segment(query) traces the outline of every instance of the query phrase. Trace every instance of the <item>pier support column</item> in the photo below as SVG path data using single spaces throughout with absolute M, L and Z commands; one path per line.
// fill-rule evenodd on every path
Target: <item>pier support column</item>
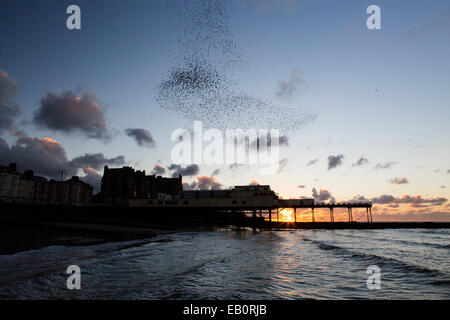
M 272 222 L 272 209 L 269 209 L 269 222 Z
M 370 218 L 371 222 L 370 220 L 371 224 L 373 221 L 372 216 L 372 212 L 371 208 L 369 208 Z
M 256 219 L 256 210 L 253 210 L 252 213 L 252 218 L 255 219 Z
M 366 208 L 367 222 L 370 223 L 369 212 L 369 208 L 368 207 Z
M 349 222 L 352 222 L 353 221 L 352 214 L 352 208 L 350 207 L 348 207 L 348 210 Z
M 334 222 L 334 212 L 333 207 L 330 207 L 330 221 L 333 222 Z
M 314 208 L 312 208 L 312 221 L 314 224 L 315 221 Z
M 296 223 L 297 222 L 296 219 L 296 214 L 297 208 L 294 208 L 294 222 Z
M 277 207 L 277 222 L 279 222 L 279 210 Z

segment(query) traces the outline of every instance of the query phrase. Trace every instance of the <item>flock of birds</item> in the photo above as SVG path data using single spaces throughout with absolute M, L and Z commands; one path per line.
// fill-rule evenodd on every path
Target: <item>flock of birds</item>
M 303 125 L 314 119 L 315 115 L 304 112 L 298 108 L 285 106 L 248 94 L 240 89 L 237 73 L 242 69 L 243 61 L 229 26 L 228 15 L 221 0 L 180 1 L 173 0 L 167 4 L 174 20 L 171 29 L 175 34 L 178 47 L 175 51 L 174 62 L 165 79 L 160 82 L 156 91 L 156 100 L 160 108 L 177 112 L 190 121 L 203 121 L 205 127 L 212 127 L 221 129 L 232 128 L 277 129 L 283 131 L 299 129 Z

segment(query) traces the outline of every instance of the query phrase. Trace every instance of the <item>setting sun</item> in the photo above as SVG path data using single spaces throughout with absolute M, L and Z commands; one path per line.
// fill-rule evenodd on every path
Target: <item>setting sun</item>
M 294 222 L 294 214 L 293 210 L 289 208 L 286 208 L 279 211 L 280 217 L 280 221 L 283 222 Z

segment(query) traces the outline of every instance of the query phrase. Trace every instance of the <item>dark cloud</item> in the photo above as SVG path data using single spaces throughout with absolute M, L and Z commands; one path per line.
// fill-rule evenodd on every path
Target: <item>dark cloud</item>
M 308 166 L 313 165 L 319 161 L 319 159 L 315 158 L 317 159 L 310 160 L 306 165 Z
M 50 138 L 40 138 L 23 136 L 18 138 L 14 145 L 9 146 L 6 141 L 0 138 L 0 164 L 7 164 L 13 162 L 17 163 L 19 173 L 29 169 L 34 171 L 35 174 L 51 178 L 60 178 L 58 170 L 63 170 L 66 178 L 78 174 L 80 168 L 93 179 L 95 170 L 100 168 L 105 164 L 111 164 L 120 165 L 124 163 L 124 157 L 120 156 L 113 158 L 105 158 L 102 153 L 92 154 L 87 154 L 68 160 L 66 150 L 61 143 Z
M 375 167 L 375 169 L 386 169 L 390 168 L 394 165 L 398 163 L 391 161 L 388 162 L 382 163 L 377 163 Z
M 314 199 L 315 202 L 323 202 L 327 201 L 331 203 L 335 203 L 336 202 L 335 199 L 330 192 L 324 189 L 320 189 L 319 193 L 314 187 L 312 190 L 312 195 Z
M 87 153 L 82 156 L 74 157 L 69 163 L 70 166 L 77 168 L 81 168 L 90 167 L 96 170 L 100 169 L 106 165 L 115 165 L 119 166 L 124 164 L 125 162 L 124 156 L 122 155 L 112 158 L 107 158 L 101 153 L 89 154 Z
M 306 187 L 305 185 L 298 185 L 297 188 L 302 188 L 302 189 Z
M 289 138 L 285 135 L 283 135 L 279 137 L 279 145 L 282 146 L 283 146 L 283 145 L 287 147 L 288 145 L 289 147 Z
M 198 174 L 200 170 L 199 166 L 196 164 L 191 164 L 184 168 L 180 165 L 171 164 L 168 168 L 170 171 L 174 171 L 172 173 L 172 177 L 178 177 L 179 173 L 180 174 L 183 176 L 193 176 Z
M 307 86 L 307 82 L 303 79 L 303 71 L 300 69 L 294 69 L 291 73 L 291 78 L 287 81 L 279 81 L 278 86 L 278 90 L 277 95 L 278 97 L 287 100 L 291 100 L 294 95 L 297 92 L 303 87 Z
M 159 164 L 155 164 L 153 170 L 152 169 L 152 174 L 161 175 L 165 173 L 166 171 L 166 170 L 163 166 Z
M 0 145 L 0 162 L 5 164 L 13 162 L 17 163 L 18 169 L 23 172 L 28 169 L 32 170 L 37 174 L 43 175 L 49 177 L 58 177 L 58 170 L 65 170 L 69 176 L 71 175 L 75 175 L 77 171 L 76 169 L 68 166 L 68 161 L 66 151 L 60 143 L 50 138 L 42 138 L 44 139 L 25 137 L 20 137 L 15 144 L 9 147 L 4 140 Z
M 365 164 L 369 163 L 368 159 L 361 156 L 357 161 L 356 163 L 352 164 L 352 167 L 359 166 L 361 166 Z
M 35 124 L 41 127 L 57 131 L 68 134 L 80 133 L 89 138 L 102 140 L 106 142 L 112 138 L 108 131 L 107 126 L 102 108 L 100 107 L 94 94 L 87 92 L 83 92 L 80 98 L 73 91 L 67 91 L 59 95 L 48 93 L 41 98 L 40 108 L 34 114 L 33 120 Z
M 10 78 L 6 72 L 0 69 L 0 134 L 2 134 L 4 130 L 12 130 L 15 117 L 17 117 L 20 113 L 20 108 L 13 100 L 19 91 L 19 87 L 16 81 Z
M 213 177 L 216 176 L 220 173 L 220 169 L 216 169 L 212 172 L 211 176 Z
M 344 157 L 344 155 L 340 154 L 335 156 L 331 155 L 328 158 L 328 170 L 330 170 L 339 166 L 342 165 L 342 160 Z
M 447 187 L 445 185 L 441 185 L 441 186 L 439 187 L 443 189 Z
M 260 136 L 257 136 L 256 139 L 250 141 L 250 139 L 246 138 L 246 150 L 247 152 L 251 151 L 255 151 L 259 152 L 260 148 Z M 289 145 L 289 138 L 285 135 L 281 135 L 278 139 L 278 146 L 280 147 L 284 146 L 288 147 Z M 267 137 L 264 137 L 263 142 L 265 142 L 268 148 L 272 147 L 273 144 L 271 135 L 268 133 Z M 234 137 L 234 143 L 237 143 L 237 137 Z
M 397 178 L 390 179 L 389 182 L 393 184 L 408 184 L 409 182 L 409 180 L 407 178 L 403 177 L 399 178 L 401 177 L 395 177 Z
M 155 147 L 155 142 L 151 134 L 148 130 L 140 128 L 129 128 L 125 130 L 125 133 L 130 137 L 134 138 L 139 146 L 154 147 Z
M 450 169 L 447 169 L 447 174 L 450 174 Z

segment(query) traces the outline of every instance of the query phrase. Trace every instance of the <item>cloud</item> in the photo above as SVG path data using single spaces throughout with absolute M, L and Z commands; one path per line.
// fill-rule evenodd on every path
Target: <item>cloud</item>
M 35 174 L 51 178 L 59 178 L 58 170 L 64 170 L 66 178 L 77 174 L 80 169 L 92 176 L 94 170 L 99 169 L 105 164 L 121 164 L 125 163 L 123 155 L 113 158 L 107 158 L 101 153 L 91 154 L 87 154 L 68 160 L 66 151 L 60 142 L 48 137 L 41 139 L 34 137 L 23 136 L 18 138 L 14 145 L 9 146 L 5 140 L 0 138 L 0 164 L 7 164 L 13 162 L 17 163 L 18 171 L 22 172 L 29 169 L 34 171 Z
M 92 186 L 94 190 L 94 192 L 99 192 L 101 189 L 101 182 L 102 176 L 99 172 L 94 169 L 90 167 L 85 167 L 87 168 L 83 168 L 83 172 L 85 173 L 85 176 L 81 179 L 85 182 Z
M 165 173 L 166 171 L 166 170 L 163 166 L 159 164 L 155 164 L 153 170 L 152 169 L 152 174 L 161 175 Z
M 19 86 L 15 80 L 10 78 L 6 72 L 0 69 L 0 134 L 2 134 L 4 130 L 12 130 L 13 128 L 14 118 L 20 114 L 20 108 L 13 100 L 17 94 L 19 90 Z
M 450 169 L 447 169 L 447 174 L 450 174 Z
M 298 185 L 297 188 L 301 188 L 302 189 L 306 187 L 305 185 Z
M 312 190 L 312 195 L 314 199 L 315 202 L 321 202 L 328 201 L 331 203 L 335 203 L 335 199 L 330 192 L 324 189 L 320 189 L 319 193 L 314 187 Z
M 373 198 L 370 200 L 374 203 L 381 204 L 387 204 L 395 202 L 396 198 L 394 196 L 390 195 L 381 195 L 381 196 L 374 198 Z
M 319 159 L 315 158 L 317 159 L 310 160 L 306 165 L 308 166 L 313 165 L 319 161 Z
M 260 148 L 260 141 L 261 137 L 258 135 L 255 140 L 251 140 L 246 138 L 245 146 L 246 152 L 252 151 L 256 151 L 259 152 Z M 289 145 L 289 139 L 286 135 L 282 135 L 278 137 L 278 146 L 281 147 L 283 146 L 288 147 Z M 272 138 L 269 132 L 266 137 L 262 137 L 263 139 L 262 141 L 266 143 L 267 147 L 268 148 L 272 147 Z M 234 143 L 237 143 L 237 137 L 234 137 Z M 248 140 L 248 145 L 247 143 Z
M 89 138 L 102 140 L 106 142 L 112 138 L 108 131 L 102 108 L 100 107 L 94 94 L 87 92 L 83 92 L 81 96 L 77 96 L 73 91 L 65 91 L 60 96 L 49 92 L 41 98 L 40 108 L 34 114 L 33 121 L 37 126 L 60 132 L 67 134 L 79 133 Z
M 391 161 L 383 163 L 377 163 L 375 167 L 373 168 L 378 169 L 386 169 L 390 168 L 394 165 L 398 163 Z
M 68 175 L 72 175 L 76 174 L 75 168 L 67 167 L 68 161 L 66 151 L 60 143 L 50 138 L 42 138 L 44 139 L 25 137 L 21 137 L 10 148 L 4 139 L 0 146 L 0 162 L 5 164 L 13 162 L 17 163 L 18 167 L 18 170 L 23 171 L 29 169 L 33 170 L 35 173 L 50 177 L 56 177 L 58 174 L 58 170 L 66 170 Z
M 445 185 L 441 185 L 441 186 L 439 187 L 443 189 L 447 187 Z
M 197 181 L 194 181 L 190 184 L 185 183 L 183 184 L 183 188 L 187 190 L 214 190 L 221 189 L 222 185 L 218 180 L 216 177 L 208 176 L 196 176 Z
M 155 141 L 152 136 L 150 132 L 148 130 L 140 128 L 129 128 L 125 130 L 125 133 L 130 137 L 134 138 L 139 146 L 154 147 L 155 147 Z
M 283 135 L 279 137 L 279 146 L 284 146 L 282 145 L 289 146 L 289 138 L 285 135 Z
M 397 178 L 390 179 L 389 182 L 393 184 L 408 184 L 409 182 L 409 180 L 407 178 L 403 177 L 402 178 L 396 177 Z
M 229 165 L 229 169 L 233 171 L 234 172 L 240 171 L 238 170 L 242 168 L 245 167 L 245 164 L 241 163 L 234 163 Z
M 286 158 L 279 161 L 279 170 L 278 168 L 277 173 L 281 173 L 286 167 L 288 163 L 288 159 Z
M 172 173 L 172 177 L 178 177 L 179 173 L 180 174 L 183 176 L 193 176 L 198 174 L 200 170 L 199 166 L 196 164 L 188 165 L 188 166 L 184 168 L 179 165 L 172 164 L 167 168 L 171 171 L 175 171 Z
M 328 170 L 330 170 L 337 167 L 338 166 L 342 165 L 342 160 L 344 157 L 344 155 L 340 154 L 335 156 L 331 155 L 328 158 Z
M 356 163 L 352 164 L 352 167 L 359 166 L 361 166 L 365 164 L 369 163 L 368 159 L 361 156 L 357 161 Z
M 86 153 L 82 156 L 79 156 L 72 159 L 69 163 L 70 166 L 77 168 L 84 168 L 89 167 L 97 170 L 101 169 L 104 165 L 117 165 L 119 166 L 124 164 L 125 162 L 124 156 L 122 155 L 112 158 L 106 158 L 102 153 L 98 153 L 92 154 Z
M 292 70 L 290 79 L 287 81 L 279 81 L 278 84 L 278 92 L 276 93 L 278 97 L 283 99 L 285 100 L 289 100 L 293 98 L 294 94 L 300 90 L 303 87 L 307 86 L 308 83 L 303 79 L 303 72 L 301 69 L 295 68 L 297 69 Z
M 448 201 L 448 199 L 441 197 L 431 198 L 425 199 L 420 196 L 421 195 L 414 196 L 404 195 L 400 198 L 397 198 L 391 195 L 386 195 L 386 194 L 378 197 L 372 198 L 371 201 L 376 204 L 388 204 L 395 203 L 399 204 L 416 203 L 431 204 L 440 205 Z
M 349 201 L 355 203 L 366 202 L 370 202 L 371 200 L 366 198 L 366 197 L 359 195 L 358 195 L 354 197 Z
M 215 169 L 211 175 L 212 177 L 216 176 L 220 173 L 220 169 Z

